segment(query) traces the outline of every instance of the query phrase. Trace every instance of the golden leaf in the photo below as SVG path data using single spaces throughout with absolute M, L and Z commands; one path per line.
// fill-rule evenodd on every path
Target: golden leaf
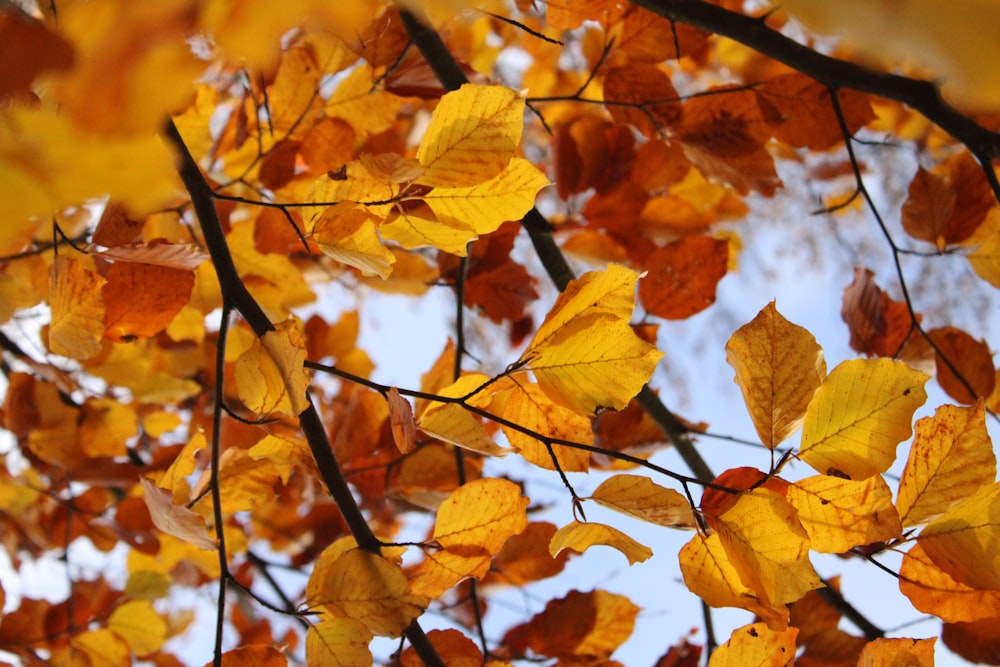
M 712 654 L 707 667 L 741 667 L 745 665 L 754 665 L 760 667 L 785 667 L 794 663 L 796 650 L 796 640 L 799 630 L 793 627 L 778 631 L 772 629 L 765 623 L 756 623 L 735 629 L 729 639 Z
M 108 457 L 125 456 L 127 452 L 127 441 L 138 434 L 138 419 L 134 407 L 112 398 L 87 399 L 84 405 L 81 420 L 78 427 L 78 437 L 82 451 L 89 457 Z
M 690 591 L 712 607 L 735 607 L 747 609 L 766 621 L 767 626 L 775 630 L 788 628 L 789 610 L 784 604 L 769 604 L 758 598 L 757 594 L 744 584 L 725 549 L 717 533 L 706 536 L 698 533 L 680 550 L 679 559 L 682 576 Z
M 301 328 L 295 320 L 286 320 L 253 342 L 251 348 L 242 354 L 236 362 L 235 373 L 237 394 L 248 408 L 259 414 L 265 415 L 275 412 L 281 412 L 292 416 L 300 414 L 309 405 L 306 393 L 308 385 L 308 376 L 304 368 L 305 354 L 304 340 Z
M 919 544 L 936 565 L 958 582 L 976 589 L 1000 590 L 1000 551 L 996 546 L 1000 532 L 1000 485 L 995 483 L 980 489 L 927 525 L 918 536 Z
M 934 615 L 949 623 L 968 622 L 1000 617 L 1000 591 L 989 591 L 977 590 L 957 581 L 937 566 L 917 542 L 905 553 L 899 572 L 900 576 L 899 583 L 900 591 L 909 598 L 914 607 L 920 611 Z
M 438 598 L 445 592 L 464 580 L 471 577 L 481 579 L 490 569 L 491 558 L 490 554 L 481 549 L 461 549 L 461 553 L 455 553 L 445 550 L 436 552 L 432 551 L 425 553 L 425 559 L 411 572 L 410 585 L 412 593 L 430 598 Z
M 935 663 L 934 658 L 934 645 L 937 638 L 923 639 L 899 638 L 879 638 L 870 642 L 863 648 L 857 664 L 864 667 L 896 667 L 902 665 L 909 667 L 933 667 Z
M 901 362 L 887 359 L 857 360 L 840 363 L 818 389 L 808 407 L 803 430 L 800 458 L 821 473 L 839 472 L 853 479 L 862 479 L 886 471 L 895 459 L 896 446 L 911 435 L 911 420 L 914 412 L 927 398 L 923 387 L 929 377 Z
M 762 443 L 772 450 L 802 425 L 809 402 L 826 376 L 826 366 L 821 347 L 807 330 L 786 320 L 770 302 L 752 321 L 735 332 L 726 345 L 727 362 L 736 370 L 735 381 L 740 388 L 752 420 Z
M 914 439 L 899 486 L 897 505 L 903 526 L 908 527 L 918 525 L 943 514 L 953 505 L 996 479 L 996 458 L 991 440 L 986 429 L 984 404 L 981 399 L 975 406 L 968 408 L 945 405 L 938 408 L 933 417 L 923 418 L 916 423 Z
M 687 499 L 677 491 L 659 486 L 646 477 L 628 474 L 619 474 L 605 480 L 593 493 L 591 499 L 604 506 L 645 521 L 672 528 L 693 528 L 697 526 L 693 512 Z
M 522 96 L 508 87 L 465 84 L 458 90 L 444 95 L 433 113 L 417 154 L 417 160 L 426 168 L 420 183 L 437 187 L 463 187 L 489 180 L 501 173 L 515 155 L 521 138 L 525 102 Z
M 396 258 L 382 243 L 378 236 L 372 214 L 362 207 L 356 207 L 349 203 L 343 203 L 328 207 L 318 215 L 309 219 L 307 229 L 311 239 L 318 244 L 325 254 L 340 262 L 356 268 L 365 276 L 376 275 L 383 279 L 388 278 Z
M 768 606 L 791 603 L 799 599 L 809 591 L 823 586 L 808 559 L 810 544 L 807 534 L 798 521 L 795 508 L 779 494 L 766 488 L 759 488 L 740 494 L 734 504 L 718 517 L 718 532 L 725 550 L 743 582 Z
M 504 456 L 510 451 L 496 444 L 486 429 L 480 418 L 472 414 L 456 403 L 432 402 L 424 409 L 417 422 L 420 429 L 433 436 L 460 447 L 491 456 Z M 436 392 L 439 396 L 450 397 L 462 397 L 476 390 L 489 380 L 487 376 L 480 374 L 464 375 L 452 384 Z M 466 400 L 471 404 L 483 407 L 483 400 L 489 398 L 481 394 L 477 394 Z
M 522 495 L 519 487 L 511 481 L 500 479 L 480 479 L 468 483 L 460 487 L 439 506 L 433 536 L 446 550 L 463 555 L 474 555 L 481 551 L 492 555 L 498 553 L 508 538 L 519 533 L 527 526 L 526 508 L 530 500 Z
M 542 390 L 555 402 L 583 415 L 593 414 L 600 407 L 623 409 L 649 379 L 662 354 L 652 345 L 639 338 L 628 324 L 634 307 L 634 288 L 639 274 L 614 263 L 604 272 L 588 272 L 570 284 L 557 300 L 522 357 L 535 375 Z
M 590 420 L 554 402 L 536 384 L 517 384 L 509 393 L 503 406 L 502 416 L 507 420 L 541 435 L 586 444 L 593 444 L 593 431 Z M 589 469 L 590 452 L 554 444 L 549 448 L 536 438 L 504 425 L 503 430 L 509 442 L 527 461 L 545 469 L 554 470 L 553 456 L 557 460 L 560 468 L 566 472 L 585 472 Z
M 97 664 L 103 667 L 127 667 L 132 664 L 128 644 L 112 630 L 107 627 L 83 632 L 70 639 L 70 652 L 78 654 L 65 663 L 72 665 L 81 664 L 90 665 Z
M 845 480 L 837 477 L 818 475 L 798 481 L 788 487 L 788 501 L 798 510 L 798 518 L 810 539 L 812 549 L 822 553 L 843 553 L 855 547 L 902 537 L 899 515 L 892 503 L 892 493 L 884 479 L 877 475 L 858 481 Z
M 369 648 L 373 635 L 362 622 L 349 618 L 328 617 L 309 627 L 306 637 L 306 663 L 313 667 L 369 667 L 372 663 L 372 657 Z
M 654 553 L 649 548 L 639 543 L 615 528 L 605 525 L 591 522 L 583 523 L 574 520 L 561 528 L 552 536 L 549 546 L 550 554 L 554 557 L 565 548 L 582 553 L 592 546 L 599 545 L 609 546 L 621 552 L 628 560 L 630 565 L 647 560 Z
M 405 576 L 398 566 L 379 556 L 354 548 L 338 556 L 328 569 L 316 570 L 310 578 L 309 604 L 314 607 L 320 607 L 335 617 L 347 617 L 361 622 L 373 633 L 380 636 L 397 637 L 420 615 L 429 602 L 428 598 L 411 593 Z M 314 582 L 318 574 L 319 580 Z
M 167 639 L 167 623 L 156 611 L 149 600 L 133 600 L 124 603 L 113 611 L 108 620 L 108 627 L 127 642 L 133 653 L 140 657 L 148 655 L 160 649 Z

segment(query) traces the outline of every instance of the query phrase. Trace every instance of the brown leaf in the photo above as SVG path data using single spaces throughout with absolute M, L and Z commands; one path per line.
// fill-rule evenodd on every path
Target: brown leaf
M 944 623 L 942 633 L 942 640 L 947 647 L 957 654 L 973 663 L 995 665 L 1000 663 L 1000 617 L 968 623 Z
M 74 63 L 74 51 L 72 45 L 62 36 L 50 30 L 41 22 L 9 6 L 0 15 L 0 99 L 29 92 L 31 83 L 39 74 L 48 70 L 66 70 Z
M 92 244 L 99 246 L 113 247 L 135 242 L 141 235 L 145 220 L 130 217 L 124 205 L 119 202 L 111 201 L 105 207 L 92 238 Z
M 209 259 L 209 254 L 194 244 L 182 243 L 169 243 L 163 240 L 155 240 L 148 243 L 139 243 L 119 244 L 102 251 L 91 250 L 91 253 L 119 262 L 130 262 L 175 269 L 187 272 L 191 271 Z
M 127 342 L 152 336 L 163 330 L 187 302 L 194 284 L 194 273 L 190 271 L 144 263 L 118 262 L 111 267 L 106 276 L 107 282 L 100 291 L 106 306 L 104 318 L 106 338 L 118 342 Z
M 995 386 L 995 376 L 990 347 L 983 341 L 978 341 L 962 330 L 952 327 L 943 327 L 927 332 L 939 350 L 936 356 L 937 379 L 940 385 L 949 396 L 961 403 L 972 404 L 980 397 L 989 397 Z
M 932 243 L 941 248 L 966 241 L 984 221 L 987 213 L 994 204 L 993 196 L 980 164 L 966 151 L 944 160 L 929 172 L 920 167 L 910 184 L 907 199 L 902 208 L 902 224 L 907 233 L 914 238 Z
M 669 319 L 684 319 L 705 309 L 714 303 L 717 283 L 727 274 L 729 253 L 728 242 L 701 235 L 688 235 L 659 249 L 649 256 L 646 264 L 648 273 L 639 283 L 639 296 L 645 309 L 655 315 Z
M 654 65 L 638 63 L 632 65 L 609 68 L 605 74 L 604 85 L 605 105 L 611 115 L 617 122 L 634 125 L 647 137 L 656 138 L 660 130 L 679 124 L 684 112 L 677 93 L 667 74 Z
M 634 6 L 630 6 L 622 23 L 622 31 L 618 46 L 634 62 L 658 63 L 666 60 L 684 57 L 697 59 L 703 55 L 709 42 L 709 33 L 679 22 L 672 22 L 650 11 Z
M 386 396 L 393 439 L 397 447 L 402 454 L 408 454 L 415 449 L 416 426 L 411 405 L 408 400 L 401 397 L 397 389 L 392 386 Z
M 899 353 L 903 344 L 909 336 L 912 329 L 912 321 L 906 304 L 892 299 L 875 284 L 873 272 L 857 266 L 854 276 L 854 282 L 843 290 L 841 317 L 850 330 L 850 347 L 856 351 L 871 356 L 894 357 Z M 921 321 L 918 313 L 917 322 Z

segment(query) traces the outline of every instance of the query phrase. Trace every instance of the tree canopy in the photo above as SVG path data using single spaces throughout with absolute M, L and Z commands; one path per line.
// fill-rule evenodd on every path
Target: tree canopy
M 831 553 L 891 576 L 914 616 L 934 615 L 943 644 L 969 661 L 1000 665 L 1000 487 L 988 424 L 997 424 L 1000 388 L 985 330 L 924 298 L 903 263 L 948 264 L 944 301 L 960 281 L 989 303 L 1000 284 L 1000 81 L 995 69 L 1000 4 L 797 0 L 775 5 L 731 0 L 437 0 L 407 2 L 291 0 L 51 0 L 0 3 L 0 366 L 4 379 L 0 523 L 12 570 L 62 561 L 69 588 L 63 599 L 1 588 L 0 650 L 28 665 L 372 665 L 614 665 L 642 610 L 626 593 L 601 589 L 601 578 L 553 594 L 568 563 L 603 551 L 657 578 L 681 579 L 692 596 L 677 602 L 701 629 L 690 637 L 648 636 L 665 665 L 933 665 L 936 637 L 881 626 L 812 561 Z M 853 230 L 851 238 L 806 238 L 811 217 L 800 212 L 779 222 L 788 243 L 877 245 L 890 261 L 883 267 L 857 266 L 833 288 L 853 358 L 827 359 L 814 331 L 788 319 L 774 301 L 725 333 L 724 366 L 703 363 L 699 376 L 733 375 L 757 437 L 752 442 L 700 421 L 703 406 L 670 406 L 659 370 L 672 359 L 669 326 L 712 308 L 721 280 L 741 286 L 740 262 L 754 218 L 791 207 Z M 375 368 L 377 338 L 364 323 L 377 293 L 442 322 L 449 333 L 428 348 L 420 331 L 403 353 L 421 375 L 411 384 L 398 368 Z M 495 630 L 494 596 L 513 587 L 540 596 L 537 611 Z M 687 535 L 679 552 L 652 551 L 630 519 Z M 92 573 L 75 566 L 79 550 L 112 555 L 120 567 Z M 716 608 L 744 609 L 743 624 L 719 633 Z M 212 627 L 212 645 L 184 645 L 195 627 Z M 214 613 L 184 601 L 185 590 L 211 597 Z M 705 458 L 706 443 L 726 450 L 724 470 Z M 541 501 L 532 488 L 538 479 L 559 490 Z M 390 309 L 378 315 L 384 327 L 403 326 Z

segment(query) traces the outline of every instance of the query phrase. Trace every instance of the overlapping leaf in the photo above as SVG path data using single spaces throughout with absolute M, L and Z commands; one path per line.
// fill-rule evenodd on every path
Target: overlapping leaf
M 995 483 L 983 487 L 930 523 L 922 530 L 918 538 L 919 544 L 935 564 L 955 580 L 974 589 L 1000 590 L 1000 551 L 996 547 L 1000 536 L 1000 484 Z
M 858 481 L 846 480 L 836 477 L 817 475 L 791 484 L 788 489 L 788 499 L 798 512 L 798 518 L 809 537 L 812 549 L 824 553 L 843 553 L 854 547 L 901 538 L 900 518 L 892 502 L 892 493 L 884 479 L 877 475 Z
M 672 528 L 695 528 L 697 523 L 688 500 L 677 491 L 662 487 L 646 477 L 627 474 L 618 474 L 606 480 L 594 490 L 591 499 L 602 505 L 642 520 Z

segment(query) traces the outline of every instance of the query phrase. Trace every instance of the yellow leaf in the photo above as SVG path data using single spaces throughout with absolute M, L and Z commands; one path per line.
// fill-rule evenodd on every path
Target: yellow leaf
M 319 177 L 313 184 L 305 201 L 319 203 L 316 208 L 309 207 L 306 219 L 306 230 L 312 229 L 323 214 L 321 206 L 335 205 L 340 202 L 355 202 L 364 206 L 366 210 L 377 218 L 385 218 L 392 209 L 392 202 L 398 198 L 402 189 L 396 181 L 384 180 L 384 173 L 374 174 L 366 167 L 376 165 L 377 161 L 359 161 L 351 161 L 342 170 Z
M 902 537 L 899 515 L 892 503 L 892 493 L 884 479 L 877 475 L 858 481 L 845 480 L 837 477 L 818 475 L 796 482 L 788 487 L 788 499 L 798 512 L 798 519 L 810 538 L 812 549 L 822 553 L 843 553 L 855 547 Z
M 752 321 L 735 332 L 726 345 L 727 361 L 736 371 L 735 380 L 741 390 L 750 415 L 762 443 L 772 450 L 800 427 L 810 400 L 826 376 L 826 365 L 821 348 L 809 332 L 785 319 L 770 302 Z
M 622 410 L 650 378 L 662 353 L 638 337 L 628 324 L 634 307 L 634 288 L 639 274 L 619 265 L 610 265 L 605 272 L 589 272 L 573 282 L 559 297 L 522 357 L 534 373 L 542 390 L 555 402 L 583 415 L 593 414 L 600 407 Z
M 758 667 L 785 667 L 795 663 L 797 628 L 792 627 L 779 631 L 772 630 L 764 623 L 757 623 L 735 629 L 730 638 L 712 654 L 707 667 L 740 667 L 751 665 Z
M 163 618 L 155 611 L 151 602 L 144 600 L 135 600 L 126 602 L 117 608 L 108 619 L 108 627 L 127 642 L 133 653 L 141 657 L 159 650 L 167 638 L 167 625 Z
M 406 98 L 388 93 L 381 89 L 373 87 L 378 76 L 370 66 L 359 66 L 349 73 L 339 84 L 325 105 L 326 116 L 343 119 L 360 135 L 380 133 L 391 128 L 396 121 L 401 109 L 412 101 Z
M 316 593 L 310 596 L 308 602 L 313 607 L 321 607 L 335 617 L 345 617 L 360 621 L 375 635 L 391 637 L 397 637 L 420 615 L 429 602 L 428 598 L 410 592 L 406 578 L 398 566 L 379 556 L 354 548 L 339 556 L 316 584 Z
M 639 543 L 620 531 L 612 527 L 592 522 L 583 523 L 574 521 L 559 529 L 552 537 L 549 547 L 550 554 L 554 557 L 565 548 L 582 553 L 592 546 L 599 545 L 609 546 L 621 552 L 628 560 L 630 565 L 646 560 L 654 554 L 649 548 Z
M 502 415 L 505 419 L 541 435 L 586 444 L 593 444 L 593 430 L 590 420 L 555 403 L 535 384 L 518 384 L 510 392 L 504 404 Z M 511 428 L 503 427 L 504 432 L 511 445 L 528 461 L 545 469 L 554 470 L 553 455 L 564 472 L 585 472 L 589 469 L 590 452 L 559 445 L 552 445 L 551 450 L 536 438 Z
M 83 655 L 85 662 L 68 662 L 72 665 L 99 665 L 103 667 L 129 667 L 131 663 L 129 645 L 112 630 L 105 628 L 95 630 L 87 631 L 70 638 L 70 644 L 71 650 Z
M 480 418 L 470 413 L 457 403 L 432 402 L 423 411 L 417 423 L 419 428 L 430 435 L 460 447 L 491 456 L 504 456 L 510 451 L 496 444 L 487 431 Z M 439 396 L 456 398 L 465 396 L 488 382 L 489 378 L 481 374 L 469 374 L 461 377 L 454 383 L 436 392 Z M 480 393 L 469 398 L 467 402 L 484 408 L 483 400 L 489 398 Z
M 87 399 L 84 405 L 82 419 L 78 427 L 78 435 L 81 449 L 89 457 L 108 457 L 125 456 L 127 452 L 126 442 L 138 434 L 138 420 L 134 407 L 110 398 Z
M 918 542 L 935 564 L 957 581 L 975 589 L 1000 590 L 1000 549 L 996 548 L 1000 536 L 1000 484 L 992 484 L 981 489 L 950 509 L 945 514 L 928 524 L 918 536 Z
M 591 499 L 609 508 L 649 522 L 672 528 L 696 528 L 697 525 L 689 501 L 677 491 L 659 486 L 646 477 L 628 474 L 619 474 L 605 480 L 593 493 Z
M 129 573 L 148 572 L 169 575 L 178 564 L 183 563 L 193 565 L 206 576 L 212 578 L 217 578 L 220 572 L 219 559 L 213 542 L 211 550 L 202 549 L 180 538 L 165 533 L 159 536 L 160 548 L 156 554 L 145 554 L 136 550 L 131 550 L 128 555 L 127 564 Z
M 281 412 L 293 416 L 299 414 L 309 406 L 306 392 L 308 385 L 308 377 L 304 368 L 305 354 L 304 339 L 301 328 L 295 320 L 287 320 L 276 326 L 276 330 L 267 332 L 250 347 L 236 362 L 235 373 L 237 393 L 246 406 L 258 414 L 266 415 L 275 412 Z
M 520 487 L 512 482 L 502 479 L 478 479 L 461 486 L 439 506 L 433 536 L 446 550 L 463 555 L 474 555 L 482 551 L 492 555 L 499 552 L 507 538 L 522 532 L 527 526 L 526 508 L 530 500 L 521 495 Z
M 218 478 L 222 512 L 229 513 L 250 510 L 256 505 L 273 500 L 276 494 L 275 487 L 280 476 L 279 468 L 266 458 L 253 459 L 247 451 L 236 447 L 230 447 L 224 451 L 219 461 Z
M 806 532 L 798 522 L 795 508 L 781 495 L 765 488 L 758 488 L 741 494 L 733 505 L 719 516 L 718 534 L 725 550 L 743 582 L 767 605 L 771 606 L 796 602 L 809 591 L 823 586 L 808 558 L 810 543 Z
M 923 639 L 899 638 L 878 638 L 868 643 L 862 650 L 857 663 L 858 667 L 933 667 L 935 663 L 934 658 L 934 645 L 937 638 Z
M 195 471 L 197 452 L 207 447 L 207 442 L 204 433 L 199 429 L 177 455 L 167 470 L 157 482 L 159 488 L 171 491 L 174 504 L 182 506 L 188 499 L 190 488 L 187 478 Z
M 491 555 L 483 550 L 467 549 L 458 554 L 446 550 L 426 552 L 424 560 L 411 572 L 410 586 L 413 593 L 431 598 L 437 598 L 460 582 L 470 577 L 481 579 L 490 569 Z
M 350 618 L 335 618 L 325 618 L 318 623 L 309 627 L 306 637 L 306 663 L 313 667 L 369 667 L 372 663 L 372 657 L 369 648 L 373 635 L 363 623 Z
M 468 243 L 477 237 L 476 232 L 468 225 L 462 222 L 438 220 L 425 204 L 398 210 L 379 228 L 379 232 L 385 239 L 397 242 L 405 249 L 412 249 L 424 246 L 430 246 L 457 256 L 466 256 Z
M 49 262 L 41 255 L 25 257 L 13 262 L 5 262 L 0 268 L 0 323 L 7 322 L 19 309 L 31 307 L 41 302 L 47 294 L 48 284 Z M 14 241 L 8 245 L 5 241 L 5 232 L 10 232 L 15 225 L 11 223 L 9 227 L 5 225 L 0 232 L 0 252 L 5 255 L 15 253 L 23 246 L 21 242 Z M 30 232 L 24 240 L 24 245 L 31 238 Z
M 252 291 L 273 321 L 281 320 L 287 318 L 289 308 L 312 302 L 315 298 L 301 271 L 286 254 L 271 253 L 262 253 L 257 250 L 255 240 L 257 222 L 234 224 L 227 236 L 227 241 L 240 276 L 245 279 L 260 278 L 250 282 Z
M 967 408 L 945 405 L 938 408 L 933 417 L 923 418 L 916 423 L 914 440 L 899 486 L 897 505 L 903 526 L 910 527 L 921 524 L 944 513 L 953 505 L 996 479 L 996 457 L 985 423 L 985 409 L 981 399 L 975 406 Z
M 435 214 L 440 222 L 454 226 L 469 226 L 476 236 L 493 232 L 505 222 L 520 219 L 533 207 L 537 193 L 544 187 L 550 184 L 546 177 L 526 159 L 516 158 L 511 160 L 501 172 L 488 180 L 473 181 L 471 185 L 460 187 L 436 187 L 422 198 Z
M 376 275 L 384 279 L 390 275 L 395 257 L 382 243 L 377 233 L 371 214 L 363 208 L 347 203 L 328 207 L 319 215 L 310 219 L 306 229 L 312 240 L 318 244 L 325 254 L 340 262 L 356 268 L 365 276 Z
M 825 380 L 809 404 L 803 429 L 800 458 L 822 474 L 841 473 L 853 479 L 862 479 L 886 471 L 895 459 L 897 445 L 911 434 L 911 421 L 914 411 L 927 399 L 923 386 L 929 377 L 901 362 L 880 358 L 849 360 L 838 365 Z
M 470 185 L 490 179 L 500 173 L 515 156 L 520 140 L 524 119 L 524 98 L 516 92 L 504 87 L 467 84 L 443 96 L 434 111 L 417 154 L 417 159 L 425 168 L 425 173 L 419 182 L 436 187 L 457 187 Z
M 86 269 L 81 262 L 60 254 L 52 265 L 50 277 L 50 293 L 51 321 L 48 329 L 49 347 L 53 353 L 81 360 L 96 356 L 102 350 L 101 341 L 105 330 L 104 317 L 104 303 L 100 289 L 106 282 L 102 277 Z
M 908 597 L 917 610 L 937 616 L 947 623 L 972 622 L 991 618 L 1000 617 L 1000 591 L 987 591 L 977 590 L 958 582 L 938 567 L 917 542 L 905 553 L 900 569 L 899 587 L 901 592 Z
M 201 516 L 184 506 L 174 504 L 170 494 L 143 477 L 139 480 L 143 489 L 143 498 L 149 510 L 151 520 L 158 529 L 181 540 L 201 549 L 214 551 L 217 547 L 215 539 L 208 535 L 204 520 Z
M 787 606 L 778 604 L 768 605 L 757 597 L 756 593 L 744 584 L 725 550 L 717 532 L 707 536 L 698 533 L 680 550 L 679 559 L 683 579 L 690 591 L 712 607 L 735 607 L 747 609 L 766 621 L 770 629 L 779 630 L 788 628 L 789 612 Z

